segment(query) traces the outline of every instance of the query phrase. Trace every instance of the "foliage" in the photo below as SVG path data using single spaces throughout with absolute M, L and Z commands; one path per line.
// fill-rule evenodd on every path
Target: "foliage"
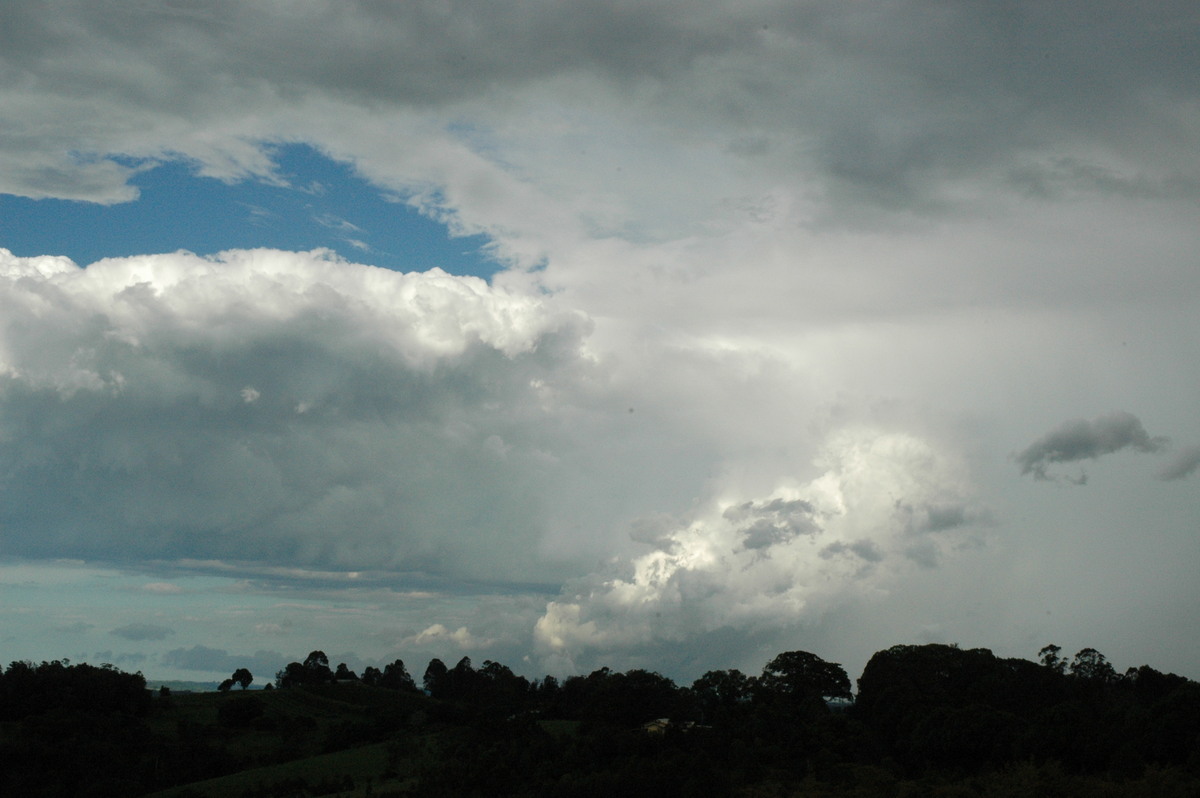
M 344 665 L 333 671 L 320 650 L 280 671 L 277 690 L 252 693 L 151 693 L 141 676 L 86 665 L 13 663 L 0 678 L 0 794 L 46 796 L 210 796 L 339 795 L 470 796 L 592 796 L 652 794 L 656 796 L 1025 796 L 1187 796 L 1200 794 L 1200 684 L 1144 665 L 1119 675 L 1099 652 L 1085 648 L 1068 664 L 1051 645 L 1039 652 L 1040 663 L 940 645 L 901 645 L 876 653 L 859 679 L 857 701 L 850 701 L 849 679 L 840 666 L 803 651 L 781 652 L 754 677 L 735 670 L 709 671 L 685 688 L 655 671 L 598 669 L 589 674 L 530 682 L 501 663 L 486 661 L 477 669 L 465 656 L 452 669 L 435 659 L 424 672 L 429 696 L 418 690 L 401 659 L 352 679 Z M 228 685 L 243 683 L 237 671 Z

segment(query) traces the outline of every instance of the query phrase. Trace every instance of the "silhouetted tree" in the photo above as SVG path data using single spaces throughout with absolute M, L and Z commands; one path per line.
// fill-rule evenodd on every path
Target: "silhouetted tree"
M 791 651 L 779 654 L 766 665 L 757 683 L 757 690 L 763 693 L 790 697 L 794 699 L 807 700 L 852 699 L 851 684 L 848 676 L 839 664 L 827 662 L 814 654 L 802 651 Z
M 444 698 L 446 693 L 448 669 L 445 664 L 438 658 L 432 658 L 423 675 L 423 688 L 432 698 Z
M 307 676 L 306 683 L 311 684 L 327 683 L 333 680 L 333 674 L 329 667 L 329 660 L 323 651 L 317 650 L 310 653 L 302 664 Z
M 1069 668 L 1071 675 L 1078 678 L 1101 684 L 1107 684 L 1117 681 L 1117 676 L 1115 670 L 1112 665 L 1108 663 L 1104 655 L 1092 648 L 1084 648 L 1076 654 Z
M 303 665 L 299 662 L 293 661 L 276 673 L 276 685 L 281 688 L 299 687 L 307 683 L 307 673 Z
M 232 681 L 240 685 L 242 690 L 246 690 L 253 681 L 253 675 L 248 669 L 243 667 L 235 670 L 231 677 Z
M 1057 673 L 1064 673 L 1067 663 L 1058 655 L 1062 648 L 1053 644 L 1048 644 L 1039 651 L 1039 660 L 1043 666 Z
M 718 722 L 731 719 L 743 709 L 750 701 L 755 680 L 736 669 L 709 671 L 694 681 L 691 688 L 703 721 L 707 723 Z
M 410 692 L 416 692 L 417 688 L 414 681 L 406 669 L 404 662 L 399 658 L 385 666 L 379 680 L 379 686 L 389 689 Z

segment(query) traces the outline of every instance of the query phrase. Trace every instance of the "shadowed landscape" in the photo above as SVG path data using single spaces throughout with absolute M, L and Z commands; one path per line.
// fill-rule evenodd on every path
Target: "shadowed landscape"
M 498 662 L 429 662 L 418 684 L 401 660 L 356 674 L 317 651 L 281 669 L 263 690 L 251 690 L 255 676 L 242 668 L 212 692 L 173 692 L 109 665 L 13 662 L 0 680 L 0 792 L 23 796 L 161 796 L 165 798 L 282 798 L 286 796 L 1032 796 L 1190 796 L 1200 788 L 1200 683 L 1144 665 L 1119 674 L 1102 653 L 1087 647 L 1068 660 L 1054 644 L 1041 649 L 1038 662 L 995 657 L 989 650 L 933 644 L 899 645 L 875 653 L 858 679 L 856 692 L 842 666 L 801 650 L 780 653 L 755 676 L 734 669 L 709 671 L 686 687 L 658 673 L 639 669 L 529 681 Z

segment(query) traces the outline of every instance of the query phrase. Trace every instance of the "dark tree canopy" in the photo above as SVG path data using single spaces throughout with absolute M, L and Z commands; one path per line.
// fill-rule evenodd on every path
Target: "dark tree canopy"
M 1084 648 L 1076 654 L 1069 668 L 1071 675 L 1089 681 L 1102 684 L 1114 682 L 1117 677 L 1115 670 L 1107 661 L 1106 657 L 1094 648 Z
M 447 684 L 448 668 L 439 658 L 433 658 L 428 664 L 423 676 L 423 688 L 432 697 L 439 698 L 444 695 Z
M 875 654 L 860 677 L 858 701 L 830 705 L 850 691 L 842 668 L 805 651 L 787 651 L 769 660 L 758 678 L 733 670 L 708 671 L 686 689 L 656 671 L 596 669 L 593 673 L 531 683 L 503 664 L 488 659 L 477 670 L 465 656 L 451 669 L 434 659 L 424 673 L 434 696 L 419 695 L 402 661 L 363 670 L 362 686 L 332 682 L 327 659 L 319 650 L 279 671 L 280 687 L 318 688 L 295 695 L 267 693 L 153 699 L 142 677 L 84 665 L 13 663 L 0 678 L 0 795 L 74 795 L 107 798 L 162 792 L 191 794 L 184 785 L 259 765 L 382 743 L 410 795 L 601 795 L 712 796 L 805 794 L 822 795 L 1191 795 L 1200 795 L 1200 684 L 1144 665 L 1119 675 L 1098 651 L 1084 648 L 1067 667 L 1050 645 L 1039 652 L 1040 662 L 995 657 L 989 650 L 942 645 L 900 645 Z M 334 780 L 264 784 L 254 795 L 344 794 L 361 789 L 338 776 Z
M 801 698 L 839 699 L 850 700 L 852 696 L 850 679 L 840 664 L 827 662 L 814 654 L 802 651 L 790 651 L 779 654 L 766 665 L 756 685 L 764 692 Z
M 235 670 L 230 678 L 232 681 L 240 686 L 242 690 L 246 690 L 253 681 L 253 676 L 249 669 L 243 667 Z
M 416 692 L 417 688 L 413 679 L 408 672 L 402 659 L 397 659 L 387 665 L 379 676 L 379 686 L 391 689 L 409 692 Z
M 276 683 L 278 687 L 312 686 L 334 682 L 334 673 L 330 670 L 327 657 L 323 652 L 318 650 L 310 653 L 303 663 L 292 662 L 276 674 Z

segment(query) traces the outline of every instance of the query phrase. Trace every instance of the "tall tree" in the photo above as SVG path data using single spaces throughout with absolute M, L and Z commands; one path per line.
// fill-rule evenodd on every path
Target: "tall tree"
M 423 674 L 423 686 L 425 691 L 434 698 L 444 698 L 446 689 L 448 670 L 444 662 L 437 658 L 432 658 Z
M 415 683 L 406 668 L 404 663 L 401 659 L 397 659 L 385 666 L 379 680 L 379 685 L 389 689 L 413 692 L 417 690 Z
M 1102 683 L 1111 683 L 1117 681 L 1117 675 L 1112 665 L 1108 663 L 1105 656 L 1095 649 L 1090 647 L 1083 649 L 1076 654 L 1069 668 L 1071 675 L 1091 682 Z

